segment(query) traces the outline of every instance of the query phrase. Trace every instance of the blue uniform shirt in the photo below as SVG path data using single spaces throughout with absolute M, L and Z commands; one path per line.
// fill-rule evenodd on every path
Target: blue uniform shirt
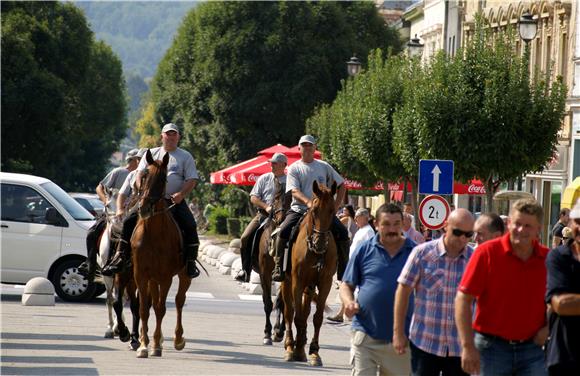
M 359 288 L 357 301 L 360 307 L 359 313 L 354 316 L 352 323 L 352 329 L 362 331 L 373 338 L 379 340 L 383 340 L 390 344 L 393 334 L 393 321 L 395 292 L 398 285 L 397 280 L 412 250 L 417 244 L 411 240 L 407 238 L 397 254 L 391 258 L 379 241 L 379 233 L 374 237 L 362 243 L 353 253 L 349 261 L 342 280 L 352 286 Z M 411 296 L 405 324 L 405 332 L 407 335 L 413 311 L 413 301 Z

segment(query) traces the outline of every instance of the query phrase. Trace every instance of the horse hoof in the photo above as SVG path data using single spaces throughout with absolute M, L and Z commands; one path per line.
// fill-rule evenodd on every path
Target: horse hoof
M 130 333 L 129 335 L 128 331 L 126 335 L 120 335 L 119 338 L 122 342 L 128 342 L 130 339 Z
M 273 342 L 282 342 L 283 338 L 283 336 L 274 335 L 273 340 Z
M 113 331 L 109 330 L 107 330 L 104 335 L 104 338 L 111 339 L 115 338 L 114 337 L 114 335 Z
M 181 338 L 179 341 L 175 340 L 174 341 L 174 348 L 179 351 L 183 350 L 185 346 L 186 342 L 184 338 Z
M 263 345 L 272 345 L 272 339 L 270 338 L 264 338 L 263 341 Z
M 149 356 L 156 357 L 161 357 L 162 355 L 162 349 L 160 348 L 153 348 L 155 349 L 151 349 L 149 353 Z
M 306 362 L 307 360 L 306 354 L 302 352 L 303 353 L 295 353 L 294 356 L 294 360 L 300 362 Z
M 131 341 L 129 345 L 129 349 L 133 351 L 136 351 L 139 347 L 140 344 L 139 341 Z
M 139 348 L 137 351 L 137 358 L 148 358 L 148 353 L 147 348 Z
M 294 359 L 294 355 L 292 351 L 286 351 L 285 353 L 284 360 L 287 361 L 293 361 Z
M 322 362 L 320 356 L 317 354 L 312 354 L 310 355 L 309 364 L 312 366 L 322 366 Z

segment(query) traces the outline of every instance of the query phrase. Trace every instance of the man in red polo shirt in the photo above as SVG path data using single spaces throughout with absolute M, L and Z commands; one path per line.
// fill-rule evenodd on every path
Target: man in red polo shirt
M 492 375 L 547 375 L 542 347 L 548 335 L 544 298 L 546 290 L 546 271 L 545 262 L 548 249 L 539 243 L 537 237 L 539 233 L 543 216 L 543 209 L 535 200 L 522 199 L 515 202 L 510 211 L 508 233 L 503 236 L 484 243 L 477 248 L 467 266 L 460 283 L 455 303 L 455 314 L 462 347 L 461 357 L 463 370 L 469 374 Z M 472 309 L 475 298 L 477 302 L 475 320 L 472 326 Z

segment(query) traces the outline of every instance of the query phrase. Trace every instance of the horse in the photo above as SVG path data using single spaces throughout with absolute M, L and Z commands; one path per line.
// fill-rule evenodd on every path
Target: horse
M 319 334 L 323 319 L 325 304 L 332 285 L 333 277 L 337 269 L 337 249 L 331 230 L 335 209 L 334 195 L 336 191 L 336 183 L 329 189 L 323 185 L 319 186 L 314 180 L 312 207 L 308 210 L 300 224 L 296 240 L 292 247 L 291 258 L 291 271 L 286 273 L 281 287 L 284 304 L 284 316 L 286 328 L 285 349 L 285 361 L 307 361 L 304 347 L 307 340 L 307 320 L 310 312 L 314 289 L 318 288 L 318 296 L 316 300 L 316 311 L 313 318 L 314 331 L 309 350 L 309 363 L 313 366 L 322 366 L 322 361 L 319 355 Z M 293 319 L 296 329 L 296 341 L 293 337 L 292 325 Z
M 272 325 L 270 320 L 270 316 L 274 306 L 272 300 L 272 273 L 274 266 L 273 258 L 269 252 L 273 242 L 272 233 L 284 220 L 285 214 L 289 207 L 290 201 L 282 188 L 285 187 L 275 178 L 275 196 L 270 216 L 259 238 L 257 270 L 260 276 L 260 281 L 262 289 L 262 298 L 266 320 L 263 342 L 264 345 L 272 345 Z M 283 309 L 283 300 L 280 292 L 276 299 L 276 306 L 277 312 L 274 330 L 275 335 L 273 341 L 278 342 L 282 342 L 284 331 L 284 327 L 281 323 L 281 317 Z
M 135 351 L 139 344 L 138 337 L 139 317 L 138 306 L 139 308 L 136 292 L 136 287 L 133 281 L 133 275 L 131 270 L 112 276 L 101 276 L 104 285 L 106 289 L 106 303 L 108 311 L 108 323 L 104 338 L 114 338 L 117 334 L 122 342 L 130 341 L 131 349 Z M 110 214 L 107 207 L 105 213 L 107 219 L 105 228 L 99 239 L 99 251 L 97 257 L 97 263 L 101 269 L 107 263 L 112 251 L 118 243 L 119 232 L 111 218 L 115 214 Z M 123 293 L 127 289 L 133 320 L 132 331 L 130 334 L 124 322 L 123 309 Z M 112 317 L 113 309 L 116 315 L 116 320 Z
M 141 322 L 140 346 L 137 350 L 137 358 L 144 358 L 162 355 L 162 321 L 166 312 L 166 299 L 172 283 L 173 276 L 178 275 L 179 279 L 179 285 L 175 300 L 177 315 L 177 321 L 174 339 L 174 348 L 181 351 L 185 346 L 185 340 L 183 336 L 182 313 L 187 291 L 191 283 L 191 279 L 186 272 L 184 259 L 181 251 L 183 242 L 179 228 L 172 216 L 164 198 L 167 175 L 167 168 L 170 153 L 166 153 L 161 161 L 154 161 L 149 149 L 145 155 L 147 163 L 147 173 L 142 183 L 138 206 L 139 217 L 131 239 L 133 270 L 134 277 L 139 293 L 139 310 Z M 149 341 L 148 330 L 148 322 L 151 304 L 154 308 L 156 319 L 156 326 L 154 331 L 151 351 L 148 352 Z

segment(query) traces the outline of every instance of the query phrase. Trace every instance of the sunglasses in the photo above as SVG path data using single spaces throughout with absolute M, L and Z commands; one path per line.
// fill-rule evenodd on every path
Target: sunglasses
M 474 233 L 473 231 L 463 231 L 459 229 L 453 229 L 452 232 L 453 235 L 457 237 L 464 236 L 467 238 L 469 238 L 473 237 Z

